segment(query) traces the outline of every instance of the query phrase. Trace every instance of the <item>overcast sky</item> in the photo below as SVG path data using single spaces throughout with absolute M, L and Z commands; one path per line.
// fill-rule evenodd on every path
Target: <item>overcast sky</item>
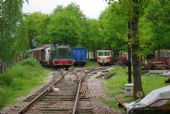
M 24 3 L 23 8 L 23 12 L 26 13 L 30 13 L 39 11 L 43 13 L 50 14 L 53 10 L 54 8 L 55 10 L 56 6 L 60 5 L 64 5 L 65 6 L 73 2 L 79 5 L 80 7 L 80 8 L 87 17 L 94 18 L 98 18 L 101 12 L 107 7 L 107 2 L 106 4 L 105 0 L 29 0 L 29 3 Z

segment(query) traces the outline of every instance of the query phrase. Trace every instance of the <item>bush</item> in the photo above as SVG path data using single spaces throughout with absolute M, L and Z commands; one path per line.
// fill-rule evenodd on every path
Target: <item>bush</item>
M 5 73 L 1 74 L 0 75 L 0 86 L 1 84 L 0 93 L 0 107 L 7 105 L 7 104 L 15 102 L 17 98 L 26 94 L 34 87 L 42 83 L 43 80 L 46 75 L 47 77 L 48 71 L 41 67 L 41 65 L 34 59 L 27 59 L 18 63 L 14 66 L 6 71 Z
M 24 60 L 20 63 L 19 64 L 23 65 L 27 65 L 31 66 L 35 67 L 33 66 L 38 66 L 36 67 L 40 66 L 39 62 L 36 60 L 32 58 L 27 59 Z

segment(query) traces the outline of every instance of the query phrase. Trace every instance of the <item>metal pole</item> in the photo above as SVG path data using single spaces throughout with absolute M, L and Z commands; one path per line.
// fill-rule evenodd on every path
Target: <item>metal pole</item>
M 128 23 L 128 31 L 129 29 L 128 38 L 128 83 L 132 83 L 131 74 L 131 50 L 130 41 L 131 37 L 130 34 L 131 24 L 129 20 Z

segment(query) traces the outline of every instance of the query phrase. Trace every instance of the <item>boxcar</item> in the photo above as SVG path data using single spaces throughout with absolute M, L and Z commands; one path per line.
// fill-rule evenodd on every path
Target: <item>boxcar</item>
M 50 44 L 46 44 L 48 45 L 44 45 L 38 48 L 33 49 L 32 52 L 32 57 L 38 60 L 41 64 L 45 65 L 46 63 L 46 56 L 45 58 L 46 53 L 45 49 L 50 47 Z
M 45 62 L 47 66 L 50 66 L 50 57 L 51 47 L 49 47 L 45 49 Z
M 74 60 L 75 67 L 77 65 L 85 65 L 87 61 L 87 49 L 86 48 L 78 47 L 76 48 L 72 48 L 72 57 Z
M 51 47 L 50 60 L 50 64 L 54 67 L 63 67 L 67 69 L 72 65 L 74 64 L 74 60 L 72 58 L 71 54 L 71 50 L 69 46 L 70 45 L 60 44 L 52 44 Z
M 99 64 L 100 65 L 108 64 L 109 65 L 113 64 L 113 51 L 111 50 L 97 50 L 97 61 Z

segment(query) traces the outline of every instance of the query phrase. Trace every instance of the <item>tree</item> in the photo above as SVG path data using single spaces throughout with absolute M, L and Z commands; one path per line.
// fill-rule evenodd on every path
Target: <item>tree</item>
M 104 44 L 103 40 L 105 39 L 102 39 L 101 34 L 100 26 L 100 22 L 97 20 L 93 19 L 89 19 L 88 22 L 89 26 L 88 30 L 89 29 L 88 33 L 89 37 L 88 42 L 89 42 L 88 47 L 89 45 L 89 50 L 94 51 L 94 53 L 97 49 L 101 49 L 103 45 L 104 48 Z
M 134 96 L 137 97 L 142 97 L 144 94 L 142 96 L 138 96 L 138 93 L 141 92 L 143 93 L 141 78 L 141 67 L 140 62 L 139 47 L 139 27 L 138 27 L 140 12 L 140 3 L 141 5 L 140 1 L 136 0 L 132 0 L 132 20 L 128 20 L 130 21 L 130 29 L 131 33 L 130 34 L 130 38 L 132 38 L 132 58 L 133 64 L 132 62 L 133 67 L 133 71 L 134 85 Z
M 121 13 L 124 13 L 121 8 L 121 5 L 119 3 L 115 2 L 113 4 L 109 5 L 109 7 L 101 14 L 100 18 L 101 24 L 102 22 L 102 27 L 103 37 L 106 44 L 110 45 L 110 49 L 114 50 L 114 52 L 124 51 L 128 50 L 127 49 L 127 30 L 128 32 L 127 25 L 127 16 Z
M 148 8 L 147 8 L 145 12 L 146 12 L 145 16 L 146 20 L 150 22 L 152 24 L 150 25 L 152 29 L 151 32 L 153 33 L 150 40 L 152 41 L 151 46 L 154 50 L 157 49 L 157 50 L 164 49 L 168 49 L 170 48 L 169 44 L 170 42 L 169 38 L 170 34 L 169 33 L 170 25 L 169 21 L 170 21 L 169 15 L 168 17 L 170 11 L 169 4 L 170 6 L 170 1 L 168 0 L 156 0 L 151 4 L 150 4 Z M 160 51 L 158 51 L 158 59 L 160 56 Z
M 39 12 L 35 12 L 37 13 L 33 13 L 31 14 L 25 15 L 24 24 L 28 31 L 29 41 L 29 47 L 32 48 L 34 47 L 32 43 L 32 41 L 33 39 L 37 41 L 40 44 L 38 45 L 43 44 L 45 44 L 50 43 L 50 39 L 48 34 L 47 31 L 47 27 L 49 23 L 49 19 L 48 15 L 43 14 Z
M 0 60 L 5 60 L 5 61 L 13 59 L 19 51 L 22 52 L 24 51 L 21 49 L 26 49 L 24 48 L 28 45 L 21 45 L 24 46 L 19 48 L 18 50 L 13 47 L 19 42 L 19 37 L 21 36 L 18 36 L 19 32 L 21 29 L 23 25 L 22 20 L 22 0 L 0 0 L 0 50 L 1 48 L 0 55 Z M 25 33 L 24 40 L 26 43 L 26 35 Z
M 82 26 L 81 26 L 85 18 L 85 17 L 81 11 L 80 12 L 79 6 L 73 3 L 72 3 L 65 7 L 59 6 L 55 9 L 53 14 L 52 14 L 50 18 L 50 22 L 48 26 L 48 32 L 51 38 L 51 41 L 54 42 L 64 42 L 68 43 L 72 46 L 76 46 L 80 43 L 80 39 L 83 37 L 82 32 Z
M 134 86 L 134 97 L 138 97 L 138 93 L 143 93 L 142 85 L 141 78 L 141 73 L 140 60 L 140 56 L 139 47 L 140 47 L 139 43 L 140 39 L 139 34 L 139 19 L 142 14 L 144 10 L 149 1 L 150 0 L 119 0 L 118 3 L 119 3 L 123 6 L 122 9 L 122 10 L 125 9 L 125 14 L 127 14 L 128 18 L 129 37 L 131 38 L 131 41 L 129 42 L 131 46 L 132 52 L 132 60 L 133 70 Z M 108 0 L 109 2 L 115 0 Z M 141 95 L 143 96 L 145 94 Z

